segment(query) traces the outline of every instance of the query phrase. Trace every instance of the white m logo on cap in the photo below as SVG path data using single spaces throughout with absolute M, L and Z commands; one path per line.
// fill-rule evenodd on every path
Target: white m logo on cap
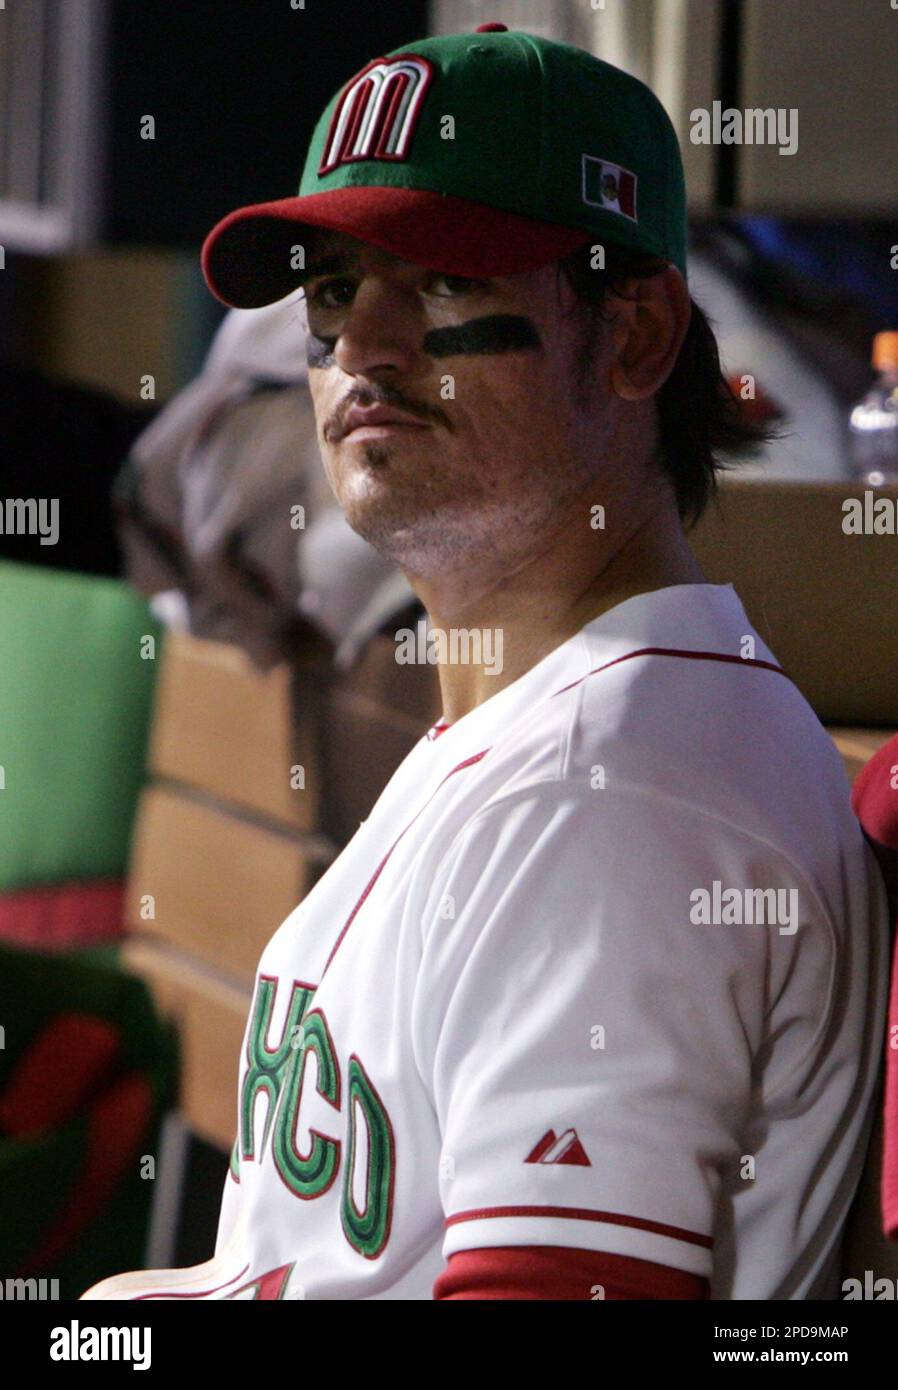
M 318 173 L 320 177 L 342 163 L 371 159 L 402 160 L 406 158 L 423 99 L 433 77 L 433 66 L 426 58 L 402 55 L 392 59 L 375 59 L 352 80 L 341 96 L 335 109 Z

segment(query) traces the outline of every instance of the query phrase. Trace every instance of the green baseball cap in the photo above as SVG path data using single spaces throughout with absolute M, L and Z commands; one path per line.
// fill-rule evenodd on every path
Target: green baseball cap
M 211 293 L 228 306 L 247 308 L 273 303 L 299 288 L 304 278 L 303 229 L 324 228 L 343 232 L 422 266 L 465 277 L 484 278 L 532 271 L 585 245 L 609 243 L 658 256 L 686 272 L 686 212 L 683 168 L 676 133 L 660 101 L 642 81 L 578 48 L 492 23 L 470 34 L 425 38 L 372 60 L 333 97 L 314 130 L 297 196 L 240 208 L 219 221 L 202 246 L 202 269 Z

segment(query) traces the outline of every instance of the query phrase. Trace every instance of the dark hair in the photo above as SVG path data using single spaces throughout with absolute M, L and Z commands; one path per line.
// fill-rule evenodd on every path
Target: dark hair
M 691 318 L 676 363 L 657 395 L 661 467 L 673 483 L 679 515 L 686 525 L 695 524 L 716 492 L 718 473 L 730 467 L 716 456 L 720 450 L 737 460 L 752 454 L 778 433 L 769 423 L 749 418 L 721 371 L 717 341 L 707 317 L 691 298 Z M 602 309 L 610 292 L 629 277 L 646 278 L 662 272 L 669 262 L 647 255 L 608 245 L 603 270 L 591 266 L 592 247 L 588 244 L 557 262 L 559 274 L 564 274 L 581 303 L 597 309 L 597 320 L 610 321 Z M 598 324 L 593 321 L 585 363 L 587 368 L 595 347 Z

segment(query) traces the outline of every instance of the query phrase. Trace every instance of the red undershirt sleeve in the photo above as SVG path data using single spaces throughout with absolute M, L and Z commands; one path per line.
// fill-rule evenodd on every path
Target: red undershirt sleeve
M 582 1249 L 516 1246 L 465 1250 L 450 1255 L 446 1268 L 435 1281 L 433 1295 L 435 1300 L 694 1300 L 709 1298 L 709 1284 L 706 1278 L 664 1265 L 632 1257 Z

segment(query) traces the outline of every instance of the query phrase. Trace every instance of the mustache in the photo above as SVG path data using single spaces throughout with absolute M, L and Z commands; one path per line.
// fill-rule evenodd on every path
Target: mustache
M 363 408 L 378 405 L 392 407 L 413 418 L 427 424 L 440 423 L 450 430 L 455 427 L 444 413 L 433 408 L 407 399 L 400 393 L 388 387 L 379 387 L 374 389 L 352 390 L 344 397 L 335 413 L 328 421 L 323 432 L 324 441 L 329 442 L 341 436 L 346 415 L 354 405 Z

